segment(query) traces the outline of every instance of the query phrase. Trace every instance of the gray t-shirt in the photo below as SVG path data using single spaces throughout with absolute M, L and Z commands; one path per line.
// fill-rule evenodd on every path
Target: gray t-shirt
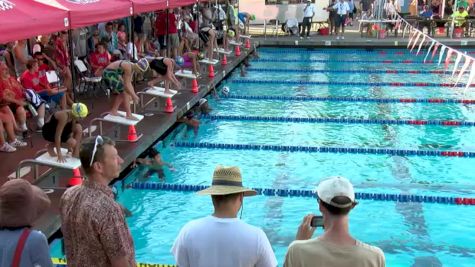
M 21 256 L 20 267 L 53 267 L 49 251 L 49 248 L 47 240 L 44 234 L 36 230 L 32 230 L 27 239 Z M 19 229 L 20 230 L 0 230 L 0 247 L 0 266 L 11 266 L 18 241 L 23 230 Z

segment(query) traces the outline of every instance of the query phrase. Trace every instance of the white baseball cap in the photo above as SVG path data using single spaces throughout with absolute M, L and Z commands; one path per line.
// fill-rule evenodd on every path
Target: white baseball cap
M 334 177 L 330 177 L 320 182 L 317 188 L 317 194 L 319 199 L 324 202 L 332 206 L 339 208 L 347 208 L 352 206 L 355 202 L 355 195 L 353 186 L 349 180 L 343 177 L 337 176 Z M 341 196 L 348 197 L 351 201 L 345 204 L 337 203 L 333 202 L 333 198 Z

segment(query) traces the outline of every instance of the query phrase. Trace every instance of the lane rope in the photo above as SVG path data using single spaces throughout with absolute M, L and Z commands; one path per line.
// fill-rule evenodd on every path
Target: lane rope
M 422 60 L 415 61 L 413 60 L 357 60 L 335 59 L 308 59 L 304 60 L 300 59 L 285 59 L 279 58 L 281 59 L 265 58 L 260 58 L 253 61 L 256 62 L 276 62 L 299 63 L 329 63 L 334 62 L 359 64 L 360 63 L 384 64 L 433 64 L 439 62 L 432 60 L 426 60 L 425 62 Z M 454 61 L 450 61 L 449 63 L 454 63 Z
M 401 87 L 465 87 L 466 84 L 459 83 L 455 85 L 452 83 L 442 83 L 420 82 L 378 82 L 374 83 L 362 82 L 342 82 L 330 81 L 332 82 L 324 81 L 299 81 L 277 80 L 266 80 L 244 79 L 233 79 L 229 82 L 235 83 L 248 84 L 268 84 L 291 85 L 339 85 L 362 86 L 378 86 Z M 475 87 L 475 84 L 471 84 L 470 87 Z
M 291 146 L 271 145 L 249 144 L 234 144 L 212 143 L 202 142 L 204 143 L 186 142 L 175 142 L 173 146 L 187 148 L 223 149 L 232 150 L 262 150 L 267 151 L 290 152 L 326 153 L 349 154 L 374 154 L 400 156 L 422 156 L 445 157 L 460 157 L 471 158 L 475 157 L 475 152 L 453 151 L 431 150 L 412 150 L 383 148 L 368 148 L 346 147 L 327 147 L 305 146 Z
M 291 68 L 293 69 L 275 68 L 259 68 L 251 67 L 246 69 L 246 70 L 250 71 L 263 72 L 294 73 L 357 73 L 380 74 L 452 74 L 452 71 L 436 70 L 370 70 L 364 69 L 360 70 L 338 69 L 297 69 Z M 468 74 L 470 72 L 466 71 L 464 72 Z
M 402 194 L 380 193 L 369 193 L 355 192 L 356 199 L 363 200 L 388 201 L 401 202 L 435 203 L 457 205 L 475 205 L 475 198 L 453 197 L 438 196 L 418 195 Z M 205 185 L 175 184 L 152 182 L 133 182 L 127 186 L 130 188 L 142 190 L 159 190 L 185 192 L 196 192 L 209 187 Z M 268 196 L 291 197 L 307 197 L 318 198 L 313 190 L 298 189 L 284 189 L 262 188 L 251 188 L 254 190 L 260 195 Z
M 294 48 L 290 49 L 280 48 L 277 50 L 271 50 L 260 48 L 257 52 L 264 54 L 309 54 L 307 53 L 315 54 L 368 54 L 391 55 L 417 55 L 417 51 L 400 50 L 402 51 L 396 50 L 395 51 L 389 50 L 372 49 L 362 50 L 340 49 L 331 50 L 308 48 Z M 475 51 L 462 51 L 468 54 L 475 54 Z M 420 54 L 428 53 L 426 49 L 421 49 Z
M 418 103 L 441 104 L 475 104 L 475 99 L 453 99 L 431 98 L 377 98 L 355 97 L 327 97 L 305 96 L 283 96 L 261 95 L 237 95 L 231 94 L 226 96 L 224 95 L 220 97 L 225 98 L 231 99 L 254 100 L 271 100 L 294 101 L 301 101 L 342 102 L 362 102 L 385 103 Z
M 203 115 L 201 118 L 212 120 L 242 121 L 251 121 L 274 122 L 310 123 L 335 123 L 358 124 L 369 124 L 392 125 L 427 125 L 450 126 L 464 126 L 473 127 L 475 126 L 475 122 L 469 121 L 443 120 L 419 120 L 415 119 L 407 120 L 408 119 L 401 120 L 379 119 L 369 119 L 347 118 L 310 118 L 294 117 L 250 116 L 226 115 Z

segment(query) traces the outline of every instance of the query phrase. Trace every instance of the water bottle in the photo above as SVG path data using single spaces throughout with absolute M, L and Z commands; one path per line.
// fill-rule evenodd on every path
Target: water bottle
M 27 105 L 29 110 L 33 117 L 39 116 L 38 115 L 38 114 L 35 108 L 29 103 Z

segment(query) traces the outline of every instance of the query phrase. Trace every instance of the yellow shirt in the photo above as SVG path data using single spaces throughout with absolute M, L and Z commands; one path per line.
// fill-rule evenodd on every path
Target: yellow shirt
M 463 12 L 459 12 L 457 9 L 452 15 L 453 19 L 454 18 L 456 26 L 461 26 L 464 22 L 465 24 L 465 18 L 469 16 L 468 12 L 464 10 Z
M 286 257 L 284 267 L 305 267 L 309 266 L 316 267 L 385 267 L 385 258 L 381 249 L 358 241 L 356 241 L 356 245 L 348 246 L 340 246 L 317 238 L 315 239 L 294 241 L 290 245 Z

